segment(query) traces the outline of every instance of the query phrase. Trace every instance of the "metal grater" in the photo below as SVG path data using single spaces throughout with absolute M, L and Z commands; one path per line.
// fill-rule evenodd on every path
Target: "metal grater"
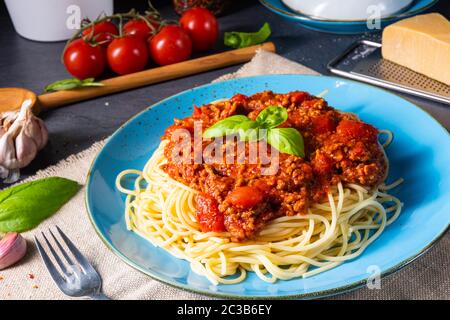
M 450 86 L 413 71 L 407 68 L 386 60 L 381 57 L 381 44 L 371 41 L 363 40 L 354 44 L 345 51 L 343 55 L 338 57 L 329 63 L 328 68 L 332 73 L 345 77 L 365 82 L 398 91 L 445 103 L 450 105 Z

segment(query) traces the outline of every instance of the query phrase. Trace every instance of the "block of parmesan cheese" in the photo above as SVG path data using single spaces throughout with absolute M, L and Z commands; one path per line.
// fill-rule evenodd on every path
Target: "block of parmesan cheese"
M 420 15 L 400 21 L 389 26 L 384 29 L 382 39 L 382 56 L 386 59 L 425 75 L 431 78 L 450 85 L 450 22 L 444 17 L 437 13 L 429 13 L 431 14 Z

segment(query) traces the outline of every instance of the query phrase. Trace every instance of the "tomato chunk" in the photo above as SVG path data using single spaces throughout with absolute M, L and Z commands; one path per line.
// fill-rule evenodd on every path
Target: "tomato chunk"
M 342 120 L 337 127 L 337 133 L 346 138 L 351 139 L 363 139 L 374 142 L 377 138 L 378 130 L 372 126 L 368 124 L 362 122 L 351 120 Z
M 245 95 L 241 94 L 237 94 L 233 96 L 230 100 L 233 102 L 243 103 L 247 101 L 248 97 Z
M 194 106 L 194 109 L 192 117 L 196 119 L 200 118 L 202 114 L 201 108 L 196 106 Z
M 255 187 L 259 189 L 263 194 L 263 196 L 267 196 L 270 192 L 271 188 L 264 180 L 260 179 L 258 179 L 253 185 L 253 187 Z
M 223 214 L 219 211 L 217 201 L 212 197 L 206 194 L 202 193 L 196 197 L 196 213 L 198 222 L 202 231 L 207 232 L 213 231 L 214 232 L 222 232 L 226 230 L 224 224 L 224 218 Z
M 240 187 L 236 187 L 228 196 L 229 201 L 232 205 L 241 207 L 247 209 L 252 207 L 262 202 L 263 200 L 263 192 L 259 188 L 252 186 L 242 186 Z
M 292 103 L 299 104 L 303 102 L 305 100 L 311 96 L 306 92 L 298 91 L 297 92 L 293 92 L 290 94 L 291 96 L 290 98 Z
M 313 129 L 314 133 L 318 134 L 322 134 L 327 133 L 334 131 L 335 127 L 335 124 L 333 120 L 330 116 L 325 115 L 321 115 L 312 119 Z
M 321 153 L 317 153 L 315 158 L 313 159 L 313 163 L 314 171 L 322 175 L 326 175 L 330 174 L 334 166 L 334 161 L 326 155 Z

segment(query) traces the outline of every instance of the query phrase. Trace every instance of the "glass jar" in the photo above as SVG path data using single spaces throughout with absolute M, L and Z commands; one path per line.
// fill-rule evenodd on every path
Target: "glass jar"
M 185 11 L 191 8 L 196 7 L 201 7 L 206 8 L 211 11 L 215 16 L 220 15 L 225 12 L 229 5 L 231 1 L 229 0 L 173 0 L 174 9 L 178 14 L 182 14 Z

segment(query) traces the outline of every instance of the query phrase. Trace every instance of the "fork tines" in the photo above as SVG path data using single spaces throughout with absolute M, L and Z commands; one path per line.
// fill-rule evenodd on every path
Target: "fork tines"
M 99 275 L 93 267 L 72 242 L 62 231 L 57 225 L 54 233 L 50 228 L 47 235 L 41 231 L 41 242 L 35 235 L 34 240 L 40 255 L 53 280 L 64 293 L 71 296 L 83 296 L 87 295 L 92 296 L 97 295 L 101 287 L 101 279 Z M 48 251 L 50 251 L 53 261 L 50 257 Z M 48 249 L 44 248 L 43 242 Z

